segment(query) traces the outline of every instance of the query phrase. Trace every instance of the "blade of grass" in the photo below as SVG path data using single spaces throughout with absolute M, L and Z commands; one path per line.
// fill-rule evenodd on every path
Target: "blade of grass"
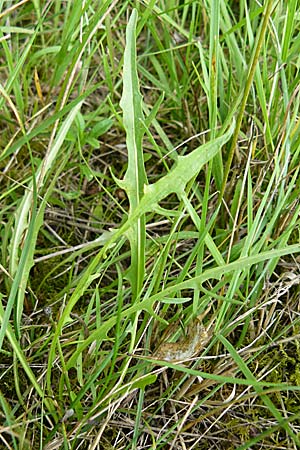
M 245 362 L 236 351 L 232 344 L 224 337 L 222 335 L 218 335 L 218 337 L 225 347 L 230 353 L 240 370 L 253 386 L 256 391 L 260 396 L 266 406 L 273 415 L 278 422 L 286 432 L 294 441 L 296 443 L 300 446 L 300 441 L 290 427 L 288 423 L 282 416 L 272 401 L 268 396 L 263 394 L 263 389 L 257 381 Z
M 243 87 L 243 94 L 234 132 L 229 151 L 224 172 L 223 182 L 219 197 L 220 204 L 224 195 L 234 153 L 236 151 L 237 143 L 248 97 L 252 84 L 258 62 L 261 48 L 262 47 L 267 29 L 269 19 L 274 5 L 272 0 L 268 0 L 265 6 L 265 9 L 263 15 L 263 19 L 259 34 L 256 43 L 251 61 L 249 65 L 249 73 L 246 80 L 245 87 Z
M 220 0 L 214 0 L 210 2 L 211 13 L 210 18 L 210 34 L 209 57 L 209 94 L 208 98 L 209 112 L 209 126 L 211 139 L 216 137 L 217 123 L 217 109 L 218 89 L 219 67 L 220 63 L 219 58 L 219 53 L 220 51 L 219 44 Z M 215 179 L 218 190 L 221 189 L 223 178 L 223 172 L 222 153 L 219 151 L 212 161 L 212 172 Z
M 51 126 L 58 120 L 63 118 L 66 114 L 73 110 L 79 102 L 82 102 L 96 90 L 100 86 L 97 84 L 92 87 L 93 88 L 88 89 L 82 94 L 78 96 L 73 100 L 71 101 L 61 109 L 45 120 L 40 124 L 31 130 L 27 132 L 15 142 L 4 149 L 0 156 L 0 162 L 4 160 L 13 153 L 18 151 L 21 147 L 27 143 L 36 136 L 41 135 Z
M 0 402 L 1 410 L 3 411 L 5 419 L 6 419 L 2 425 L 3 427 L 8 426 L 10 430 L 14 430 L 11 434 L 11 436 L 13 444 L 15 450 L 18 450 L 19 448 L 16 438 L 15 434 L 19 433 L 18 432 L 18 429 L 14 426 L 14 422 L 15 418 L 11 410 L 10 406 L 0 389 Z
M 20 362 L 23 368 L 33 387 L 41 399 L 43 399 L 46 407 L 48 411 L 56 417 L 55 408 L 52 404 L 52 400 L 44 398 L 44 394 L 32 370 L 27 362 L 26 358 L 17 340 L 10 324 L 6 325 L 6 334 L 13 350 L 15 354 Z M 0 300 L 0 320 L 3 326 L 4 318 L 4 309 L 1 298 Z
M 10 254 L 10 273 L 14 278 L 7 304 L 0 331 L 0 347 L 1 349 L 11 312 L 15 305 L 16 311 L 18 333 L 20 333 L 19 327 L 22 313 L 24 296 L 27 283 L 28 276 L 33 263 L 33 257 L 38 230 L 41 225 L 41 216 L 38 211 L 34 217 L 31 210 L 34 201 L 33 182 L 26 191 L 20 204 L 15 213 L 15 225 L 11 241 Z M 51 170 L 66 135 L 74 120 L 77 113 L 80 109 L 82 103 L 80 101 L 71 111 L 67 117 L 63 122 L 52 147 L 37 171 L 35 176 L 38 189 L 42 188 Z M 22 242 L 25 232 L 26 234 L 21 256 L 19 258 L 19 249 L 22 248 Z M 40 212 L 42 213 L 45 206 L 45 204 Z

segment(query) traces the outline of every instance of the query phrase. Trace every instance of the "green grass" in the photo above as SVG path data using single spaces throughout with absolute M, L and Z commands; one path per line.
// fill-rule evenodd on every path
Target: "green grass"
M 299 251 L 299 153 L 300 145 L 299 122 L 299 2 L 267 1 L 261 6 L 256 2 L 103 1 L 52 2 L 0 2 L 1 77 L 0 82 L 1 129 L 0 172 L 1 295 L 0 300 L 0 448 L 23 449 L 224 449 L 297 448 L 300 444 Z M 197 356 L 186 362 L 153 360 L 152 355 L 162 342 L 182 342 L 196 317 L 202 315 L 204 326 L 214 330 L 210 340 Z

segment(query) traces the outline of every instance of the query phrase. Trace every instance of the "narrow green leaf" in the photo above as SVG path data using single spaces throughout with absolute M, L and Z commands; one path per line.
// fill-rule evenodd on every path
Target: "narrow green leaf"
M 10 343 L 10 344 L 25 372 L 33 387 L 41 399 L 43 399 L 44 395 L 43 391 L 38 382 L 32 370 L 28 364 L 25 356 L 19 344 L 16 339 L 15 335 L 9 322 L 6 327 L 6 334 Z M 55 415 L 55 411 L 52 405 L 52 401 L 49 399 L 45 399 L 45 404 L 49 412 Z M 0 297 L 0 321 L 3 325 L 4 316 L 5 314 L 4 312 L 4 308 Z
M 18 328 L 21 318 L 24 295 L 30 270 L 33 264 L 33 257 L 37 235 L 42 222 L 43 209 L 46 203 L 43 201 L 39 211 L 35 216 L 31 215 L 31 209 L 34 201 L 33 192 L 33 184 L 31 183 L 15 213 L 16 220 L 10 247 L 10 273 L 14 278 L 7 304 L 0 331 L 0 348 L 1 348 L 11 313 L 14 305 L 16 309 L 17 325 Z M 79 102 L 69 114 L 63 122 L 52 147 L 41 164 L 36 174 L 36 183 L 39 189 L 43 187 L 46 178 L 49 174 L 66 135 L 75 117 L 81 106 Z M 19 249 L 22 248 L 22 241 L 25 235 L 25 240 L 22 251 L 21 256 L 19 256 Z
M 252 373 L 245 362 L 237 352 L 231 343 L 223 336 L 219 335 L 218 337 L 225 347 L 230 353 L 240 370 L 253 386 L 256 391 L 260 396 L 266 406 L 276 419 L 278 422 L 286 432 L 286 433 L 290 435 L 293 440 L 299 444 L 298 438 L 293 432 L 289 425 L 271 400 L 268 395 L 263 393 L 263 388 Z
M 126 31 L 126 44 L 124 58 L 123 85 L 123 92 L 120 104 L 123 111 L 123 122 L 126 132 L 126 139 L 128 154 L 128 167 L 124 179 L 120 184 L 126 192 L 128 196 L 130 207 L 129 218 L 139 205 L 143 194 L 143 188 L 147 180 L 144 165 L 142 142 L 144 131 L 143 120 L 142 99 L 139 89 L 139 85 L 136 60 L 136 33 L 137 11 L 133 9 Z M 137 297 L 141 289 L 144 278 L 145 254 L 145 219 L 143 215 L 140 215 L 137 220 L 127 232 L 131 247 L 131 267 L 128 275 L 131 282 L 133 298 Z

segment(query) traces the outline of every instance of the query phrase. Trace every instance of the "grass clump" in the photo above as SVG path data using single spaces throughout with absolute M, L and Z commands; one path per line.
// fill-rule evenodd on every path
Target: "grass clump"
M 179 448 L 297 448 L 299 441 L 299 319 L 298 308 L 299 278 L 299 88 L 298 27 L 297 2 L 266 1 L 264 5 L 217 1 L 207 2 L 88 2 L 22 2 L 1 11 L 1 61 L 3 72 L 0 86 L 2 113 L 1 188 L 1 290 L 0 313 L 1 391 L 1 446 L 14 449 Z M 202 346 L 194 345 L 187 361 L 152 358 L 160 347 L 170 341 L 169 349 L 188 347 L 195 321 L 200 320 L 207 331 Z

